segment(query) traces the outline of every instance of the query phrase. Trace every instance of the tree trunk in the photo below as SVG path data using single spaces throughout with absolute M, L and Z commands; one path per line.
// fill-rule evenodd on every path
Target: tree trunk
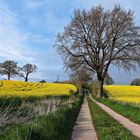
M 8 80 L 10 80 L 10 74 L 8 74 Z
M 79 84 L 78 89 L 80 94 L 82 94 L 83 90 L 82 91 L 82 86 L 80 85 Z
M 97 97 L 103 97 L 103 80 L 98 80 L 98 90 Z
M 25 77 L 25 82 L 28 82 L 28 76 Z

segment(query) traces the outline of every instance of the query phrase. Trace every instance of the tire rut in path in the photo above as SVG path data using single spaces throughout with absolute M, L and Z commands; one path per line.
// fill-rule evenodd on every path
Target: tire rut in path
M 92 122 L 89 109 L 88 104 L 86 97 L 85 96 L 80 112 L 78 118 L 76 122 L 76 126 L 75 124 L 72 135 L 72 139 L 70 140 L 97 140 L 97 135 L 94 128 L 92 124 Z
M 94 102 L 102 109 L 107 113 L 113 118 L 116 120 L 128 130 L 135 136 L 139 138 L 140 140 L 140 125 L 135 123 L 131 121 L 127 118 L 119 114 L 111 109 L 105 105 L 95 100 L 91 97 L 91 94 L 90 97 L 93 102 Z

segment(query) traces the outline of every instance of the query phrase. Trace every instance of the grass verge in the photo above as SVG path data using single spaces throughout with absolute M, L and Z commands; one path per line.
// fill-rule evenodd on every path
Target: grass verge
M 113 101 L 108 99 L 104 99 L 98 98 L 99 99 L 95 99 L 109 107 L 113 110 L 122 115 L 128 118 L 132 121 L 136 123 L 140 124 L 140 107 L 131 105 L 132 104 L 117 102 L 118 101 Z
M 5 131 L 6 132 L 0 135 L 0 140 L 69 140 L 71 137 L 72 130 L 76 120 L 79 113 L 83 98 L 83 96 L 78 96 L 73 103 L 66 105 L 63 107 L 62 107 L 56 111 L 47 115 L 44 115 L 37 118 L 32 121 L 33 122 L 23 124 L 19 124 L 11 127 Z
M 134 136 L 127 130 L 115 120 L 105 112 L 89 98 L 88 97 L 88 101 L 90 110 L 93 123 L 97 133 L 98 137 L 99 140 L 137 140 L 139 139 Z

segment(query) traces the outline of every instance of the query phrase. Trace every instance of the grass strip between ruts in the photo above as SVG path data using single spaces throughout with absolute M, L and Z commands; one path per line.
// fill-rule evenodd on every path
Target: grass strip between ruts
M 137 140 L 139 139 L 134 136 L 120 124 L 104 111 L 95 103 L 88 97 L 88 102 L 89 106 L 92 119 L 95 129 L 97 133 L 98 137 L 99 140 Z
M 96 100 L 111 108 L 111 109 L 124 116 L 128 118 L 132 121 L 136 123 L 140 124 L 140 106 L 135 106 L 131 104 L 127 103 L 122 103 L 117 101 L 113 101 L 108 99 L 104 99 L 98 98 Z

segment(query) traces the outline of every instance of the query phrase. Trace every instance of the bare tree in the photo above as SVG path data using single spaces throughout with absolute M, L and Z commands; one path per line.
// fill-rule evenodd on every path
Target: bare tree
M 112 77 L 107 73 L 104 81 L 104 84 L 109 85 L 115 84 L 114 83 L 114 81 Z
M 82 68 L 78 68 L 80 69 L 73 70 L 71 74 L 70 73 L 70 78 L 73 83 L 78 87 L 80 93 L 82 93 L 82 86 L 86 83 L 92 80 L 92 73 L 91 72 L 86 70 Z
M 37 66 L 33 64 L 27 64 L 22 67 L 18 69 L 18 75 L 24 78 L 26 83 L 28 80 L 29 75 L 32 73 L 36 72 L 37 68 Z
M 10 78 L 16 75 L 17 75 L 17 62 L 12 61 L 8 60 L 9 61 L 6 61 L 0 64 L 0 74 L 3 75 L 7 75 L 8 78 L 6 79 L 10 80 Z
M 64 64 L 68 63 L 72 60 L 77 59 L 79 60 L 77 64 L 70 66 L 73 67 L 85 65 L 86 69 L 90 70 L 97 74 L 98 84 L 98 92 L 97 96 L 99 97 L 104 96 L 102 90 L 103 92 L 103 84 L 110 65 L 114 65 L 120 67 L 130 70 L 131 68 L 135 68 L 136 64 L 139 64 L 140 60 L 140 27 L 136 26 L 134 22 L 133 12 L 129 10 L 129 11 L 124 10 L 119 6 L 115 6 L 111 11 L 107 10 L 100 6 L 94 7 L 89 11 L 85 10 L 81 11 L 79 9 L 74 11 L 74 15 L 69 25 L 65 29 L 63 33 L 59 33 L 57 38 L 56 47 L 58 51 L 62 56 L 64 60 Z

